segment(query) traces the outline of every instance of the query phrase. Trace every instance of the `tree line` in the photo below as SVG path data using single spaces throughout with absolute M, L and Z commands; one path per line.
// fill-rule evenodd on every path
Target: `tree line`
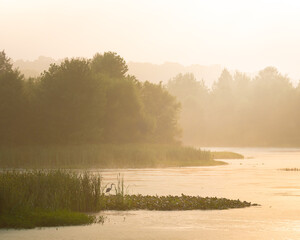
M 203 81 L 197 81 L 193 74 L 179 74 L 168 82 L 167 88 L 171 94 L 175 95 L 182 104 L 182 113 L 180 122 L 183 129 L 183 141 L 187 143 L 191 143 L 204 146 L 281 146 L 300 146 L 300 133 L 299 129 L 300 117 L 300 85 L 294 87 L 287 76 L 281 75 L 275 67 L 267 67 L 259 72 L 256 76 L 252 78 L 243 73 L 239 72 L 231 74 L 228 70 L 224 69 L 219 78 L 213 85 L 211 89 L 206 86 Z
M 260 71 L 255 77 L 251 78 L 244 73 L 238 72 L 232 74 L 225 68 L 219 77 L 210 90 L 203 81 L 197 81 L 193 74 L 180 74 L 170 80 L 166 86 L 145 82 L 138 81 L 136 77 L 128 74 L 128 68 L 123 58 L 112 52 L 98 53 L 91 59 L 80 58 L 66 59 L 59 64 L 53 64 L 37 78 L 25 78 L 18 69 L 14 69 L 10 60 L 3 50 L 0 54 L 0 145 L 19 144 L 74 144 L 97 143 L 171 143 L 178 142 L 181 133 L 178 122 L 180 108 L 182 108 L 180 121 L 183 131 L 183 142 L 207 146 L 300 146 L 299 124 L 300 120 L 300 85 L 294 87 L 287 76 L 280 74 L 276 68 L 268 67 Z
M 153 84 L 149 82 L 140 82 L 133 76 L 127 74 L 128 68 L 124 59 L 115 53 L 109 52 L 102 54 L 97 53 L 92 59 L 79 58 L 65 59 L 61 64 L 53 64 L 37 78 L 25 78 L 18 69 L 14 69 L 9 59 L 3 50 L 0 54 L 0 145 L 19 144 L 75 144 L 98 143 L 132 143 L 136 142 L 155 143 L 170 143 L 177 142 L 180 132 L 178 125 L 178 119 L 180 106 L 175 97 L 171 96 L 162 84 Z

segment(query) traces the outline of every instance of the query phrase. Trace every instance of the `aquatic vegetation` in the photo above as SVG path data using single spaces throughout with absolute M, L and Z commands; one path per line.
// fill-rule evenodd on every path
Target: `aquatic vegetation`
M 86 212 L 99 211 L 100 209 L 101 183 L 101 177 L 97 175 L 93 175 L 86 173 L 78 173 L 69 171 L 57 170 L 41 171 L 5 171 L 0 173 L 0 228 L 26 228 L 50 226 L 82 225 L 97 222 L 101 219 L 86 214 Z
M 153 196 L 149 195 L 145 196 L 141 195 L 123 195 L 125 196 L 114 195 L 104 196 L 102 202 L 102 206 L 103 210 L 136 210 L 140 209 L 149 210 L 197 210 L 195 209 L 204 210 L 217 210 L 233 208 L 239 208 L 250 207 L 252 204 L 249 202 L 237 200 L 231 200 L 224 198 L 208 197 L 204 198 L 199 196 L 188 196 L 183 194 L 180 196 L 170 196 L 172 195 L 164 196 Z
M 99 210 L 99 200 L 101 193 L 101 177 L 98 175 L 93 175 L 86 172 L 82 173 L 60 170 L 38 170 L 34 171 L 6 171 L 0 173 L 0 212 L 5 211 L 11 211 L 21 209 L 29 209 L 33 208 L 48 209 L 64 209 L 81 212 L 87 212 Z
M 238 153 L 232 152 L 220 151 L 222 152 L 211 152 L 213 160 L 214 159 L 244 159 L 244 156 L 243 155 Z
M 226 163 L 213 160 L 210 151 L 206 151 L 190 147 L 186 147 L 178 145 L 139 144 L 91 144 L 89 145 L 57 146 L 26 146 L 0 147 L 0 167 L 5 168 L 93 168 L 134 168 L 157 167 L 199 166 L 218 165 Z
M 86 214 L 90 212 L 95 212 L 103 210 L 136 210 L 140 209 L 149 210 L 194 210 L 198 209 L 205 210 L 237 208 L 248 207 L 255 205 L 249 202 L 212 197 L 188 196 L 183 194 L 180 196 L 158 196 L 128 195 L 124 180 L 122 176 L 118 175 L 113 194 L 105 194 L 105 186 L 102 186 L 102 180 L 100 176 L 90 173 L 82 173 L 73 171 L 59 170 L 35 170 L 31 171 L 6 171 L 0 172 L 0 228 L 25 228 L 49 226 L 81 225 L 97 222 L 103 222 L 103 218 L 96 218 Z
M 282 168 L 278 170 L 285 171 L 300 171 L 300 168 Z

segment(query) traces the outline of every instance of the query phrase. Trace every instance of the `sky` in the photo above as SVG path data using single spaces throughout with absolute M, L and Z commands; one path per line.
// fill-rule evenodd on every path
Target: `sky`
M 195 64 L 206 65 L 219 64 L 230 69 L 237 69 L 244 72 L 255 72 L 269 66 L 277 67 L 280 72 L 287 75 L 293 80 L 298 81 L 300 77 L 299 59 L 300 55 L 300 1 L 294 0 L 251 0 L 247 1 L 239 0 L 194 0 L 174 1 L 168 0 L 86 0 L 82 1 L 74 0 L 0 0 L 0 50 L 5 50 L 6 54 L 14 60 L 20 59 L 33 60 L 41 56 L 46 56 L 58 59 L 69 57 L 92 57 L 96 52 L 115 51 L 127 61 L 159 63 L 170 62 L 176 62 L 186 65 Z

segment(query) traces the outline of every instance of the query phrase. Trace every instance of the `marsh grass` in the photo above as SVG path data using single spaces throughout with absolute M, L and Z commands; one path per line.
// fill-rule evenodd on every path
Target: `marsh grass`
M 12 146 L 0 147 L 0 167 L 5 168 L 81 168 L 134 168 L 157 167 L 201 166 L 225 164 L 224 163 L 213 160 L 210 151 L 205 151 L 198 149 L 176 145 L 137 144 L 125 144 L 121 145 L 103 144 L 91 145 L 55 146 Z
M 86 173 L 78 173 L 69 171 L 55 170 L 51 170 L 47 171 L 5 171 L 0 174 L 0 212 L 4 210 L 13 211 L 11 210 L 38 208 L 54 210 L 55 209 L 65 209 L 74 211 L 85 212 L 95 211 L 100 209 L 99 200 L 101 193 L 101 177 L 97 175 L 93 175 Z
M 0 228 L 26 228 L 52 226 L 79 225 L 102 221 L 104 219 L 88 215 L 85 213 L 97 212 L 103 210 L 136 210 L 140 209 L 155 210 L 186 210 L 199 209 L 206 210 L 248 207 L 252 205 L 251 203 L 238 200 L 231 200 L 223 198 L 205 198 L 198 196 L 187 196 L 182 194 L 181 196 L 155 196 L 131 195 L 127 194 L 127 188 L 124 183 L 124 178 L 119 174 L 115 185 L 114 194 L 105 195 L 105 187 L 102 187 L 102 180 L 100 176 L 90 173 L 84 173 L 62 170 L 38 170 L 26 171 L 6 171 L 0 172 Z
M 115 194 L 118 196 L 122 196 L 122 197 L 126 195 L 127 194 L 128 186 L 126 187 L 124 182 L 124 178 L 123 175 L 119 174 L 117 176 L 117 184 L 115 186 Z
M 215 159 L 244 159 L 244 156 L 242 154 L 231 152 L 222 151 L 220 152 L 211 152 L 212 158 Z
M 89 224 L 100 220 L 96 217 L 85 214 L 87 212 L 100 211 L 101 181 L 100 175 L 93 175 L 86 173 L 78 173 L 69 171 L 57 170 L 47 170 L 39 171 L 5 171 L 0 173 L 0 228 L 26 228 L 50 226 L 78 225 Z

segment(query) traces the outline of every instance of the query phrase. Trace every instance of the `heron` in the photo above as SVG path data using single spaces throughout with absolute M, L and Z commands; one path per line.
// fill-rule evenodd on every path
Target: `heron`
M 105 193 L 109 193 L 111 190 L 113 185 L 115 185 L 113 182 L 110 187 L 107 187 Z

